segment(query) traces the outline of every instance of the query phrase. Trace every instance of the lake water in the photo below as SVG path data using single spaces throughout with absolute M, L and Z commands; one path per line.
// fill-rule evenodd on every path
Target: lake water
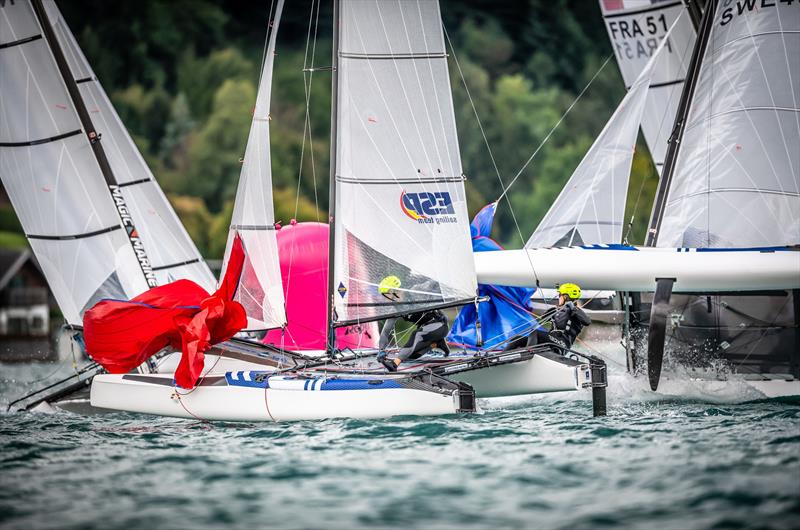
M 611 371 L 608 418 L 592 418 L 589 393 L 483 401 L 480 414 L 430 418 L 399 418 L 378 421 L 340 420 L 278 424 L 213 423 L 122 414 L 83 417 L 63 412 L 0 414 L 0 528 L 257 528 L 595 528 L 599 527 L 672 528 L 797 528 L 800 523 L 800 401 L 783 400 L 736 404 L 751 396 L 738 384 L 669 382 L 667 391 L 689 397 L 673 398 L 648 392 L 645 381 Z M 0 365 L 0 405 L 43 383 L 34 381 L 54 373 L 55 364 Z

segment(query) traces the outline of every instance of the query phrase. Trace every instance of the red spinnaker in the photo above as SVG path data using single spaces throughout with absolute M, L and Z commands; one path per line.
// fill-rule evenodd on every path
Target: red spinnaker
M 182 351 L 182 357 L 175 373 L 176 384 L 184 388 L 193 388 L 201 375 L 204 364 L 204 354 L 212 345 L 230 338 L 247 326 L 246 310 L 234 299 L 245 258 L 243 245 L 237 233 L 234 240 L 226 273 L 218 290 L 212 295 L 191 280 L 179 280 L 166 285 L 153 288 L 128 301 L 114 300 L 102 300 L 84 314 L 84 335 L 87 351 L 91 357 L 111 373 L 125 373 L 137 367 L 162 348 L 169 346 Z

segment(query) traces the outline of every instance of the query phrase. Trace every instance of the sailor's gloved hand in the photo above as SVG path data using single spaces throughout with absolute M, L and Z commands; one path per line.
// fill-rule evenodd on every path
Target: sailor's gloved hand
M 574 311 L 575 307 L 575 306 L 574 302 L 570 301 L 569 301 L 565 303 L 564 306 L 570 313 Z

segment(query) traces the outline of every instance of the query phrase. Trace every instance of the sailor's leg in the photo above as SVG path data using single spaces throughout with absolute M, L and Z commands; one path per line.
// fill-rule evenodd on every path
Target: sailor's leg
M 528 337 L 526 346 L 530 347 L 539 344 L 548 342 L 548 333 L 540 329 L 537 329 L 530 333 Z
M 508 351 L 521 348 L 526 346 L 526 340 L 528 345 L 530 345 L 530 338 L 523 335 L 512 338 L 507 345 L 504 350 Z
M 443 343 L 448 331 L 447 324 L 442 322 L 431 322 L 418 328 L 406 344 L 398 351 L 397 358 L 403 361 L 407 359 L 420 357 L 429 351 L 434 343 Z

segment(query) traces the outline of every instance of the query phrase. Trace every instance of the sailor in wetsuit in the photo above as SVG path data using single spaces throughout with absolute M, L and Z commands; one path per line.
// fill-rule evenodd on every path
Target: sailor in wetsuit
M 571 283 L 566 283 L 559 286 L 559 296 L 558 305 L 541 315 L 540 320 L 545 323 L 550 319 L 552 327 L 549 331 L 541 328 L 533 331 L 527 338 L 526 346 L 551 343 L 565 349 L 570 349 L 582 329 L 591 324 L 591 319 L 581 308 L 576 305 L 576 301 L 580 298 L 581 292 L 579 285 Z M 522 347 L 522 337 L 511 342 L 507 349 L 512 349 Z M 562 354 L 564 350 L 559 350 Z
M 385 366 L 388 371 L 394 372 L 404 360 L 418 358 L 436 347 L 444 351 L 445 355 L 449 355 L 449 349 L 445 341 L 449 328 L 446 316 L 440 310 L 429 310 L 387 319 L 383 326 L 379 342 L 380 352 L 377 357 L 378 361 Z M 384 350 L 388 345 L 396 324 L 400 318 L 416 326 L 415 330 L 406 342 L 398 351 L 395 356 L 390 358 Z M 400 280 L 395 276 L 389 276 L 379 283 L 379 292 L 388 299 L 396 301 L 400 300 Z

